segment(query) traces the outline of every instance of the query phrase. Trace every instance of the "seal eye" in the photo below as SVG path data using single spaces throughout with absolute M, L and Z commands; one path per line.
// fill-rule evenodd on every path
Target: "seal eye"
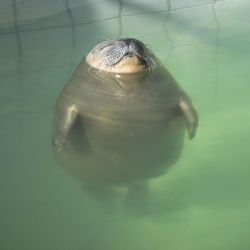
M 108 51 L 108 55 L 105 57 L 105 61 L 106 65 L 111 66 L 112 66 L 119 62 L 124 56 L 125 55 L 128 53 L 128 48 L 126 47 L 118 46 L 114 46 Z

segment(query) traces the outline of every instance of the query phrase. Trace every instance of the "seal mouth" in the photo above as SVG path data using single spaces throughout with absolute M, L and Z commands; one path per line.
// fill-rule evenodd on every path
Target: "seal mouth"
M 126 39 L 111 40 L 105 41 L 99 44 L 91 51 L 92 55 L 98 58 L 99 64 L 98 68 L 107 67 L 112 67 L 118 64 L 124 59 L 128 59 L 137 58 L 137 63 L 144 66 L 149 70 L 154 70 L 156 65 L 155 61 L 155 57 L 150 51 L 143 43 L 136 39 L 132 38 L 124 38 Z

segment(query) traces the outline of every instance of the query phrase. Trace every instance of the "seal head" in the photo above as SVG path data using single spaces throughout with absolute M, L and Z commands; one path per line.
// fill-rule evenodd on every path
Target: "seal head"
M 150 71 L 155 69 L 156 63 L 156 57 L 151 52 L 143 43 L 136 39 L 132 38 L 128 38 L 124 39 L 112 40 L 105 41 L 101 43 L 96 46 L 88 53 L 86 57 L 86 61 L 90 66 L 98 69 L 102 71 L 110 72 L 115 73 L 133 73 L 145 71 L 149 70 Z

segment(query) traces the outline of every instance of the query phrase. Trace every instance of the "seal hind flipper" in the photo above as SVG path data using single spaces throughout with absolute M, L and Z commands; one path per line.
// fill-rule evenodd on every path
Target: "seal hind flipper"
M 179 106 L 184 117 L 186 122 L 187 130 L 189 138 L 190 139 L 191 139 L 195 136 L 197 125 L 198 127 L 198 115 L 190 100 L 189 100 L 185 98 L 181 98 L 180 103 L 179 101 Z
M 66 143 L 69 132 L 71 129 L 73 125 L 76 120 L 78 113 L 77 109 L 75 105 L 76 104 L 73 104 L 65 108 L 65 106 L 62 110 L 59 106 L 55 122 L 53 141 L 53 145 L 56 151 L 60 151 Z

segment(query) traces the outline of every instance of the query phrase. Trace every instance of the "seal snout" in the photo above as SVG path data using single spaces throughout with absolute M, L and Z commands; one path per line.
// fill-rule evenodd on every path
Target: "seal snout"
M 130 44 L 129 43 L 128 50 L 128 55 L 129 57 L 133 57 L 134 55 L 134 50 L 132 45 Z
M 124 38 L 126 39 L 121 39 L 117 41 L 123 41 L 125 46 L 126 46 L 126 54 L 123 56 L 128 55 L 130 57 L 136 56 L 135 55 L 139 56 L 141 55 L 139 54 L 144 52 L 144 45 L 139 41 L 133 38 Z
M 135 45 L 136 47 L 135 42 L 134 40 L 136 39 L 127 38 L 125 39 L 124 40 L 124 41 L 127 47 L 127 52 L 126 54 L 130 56 L 133 56 L 135 51 Z

